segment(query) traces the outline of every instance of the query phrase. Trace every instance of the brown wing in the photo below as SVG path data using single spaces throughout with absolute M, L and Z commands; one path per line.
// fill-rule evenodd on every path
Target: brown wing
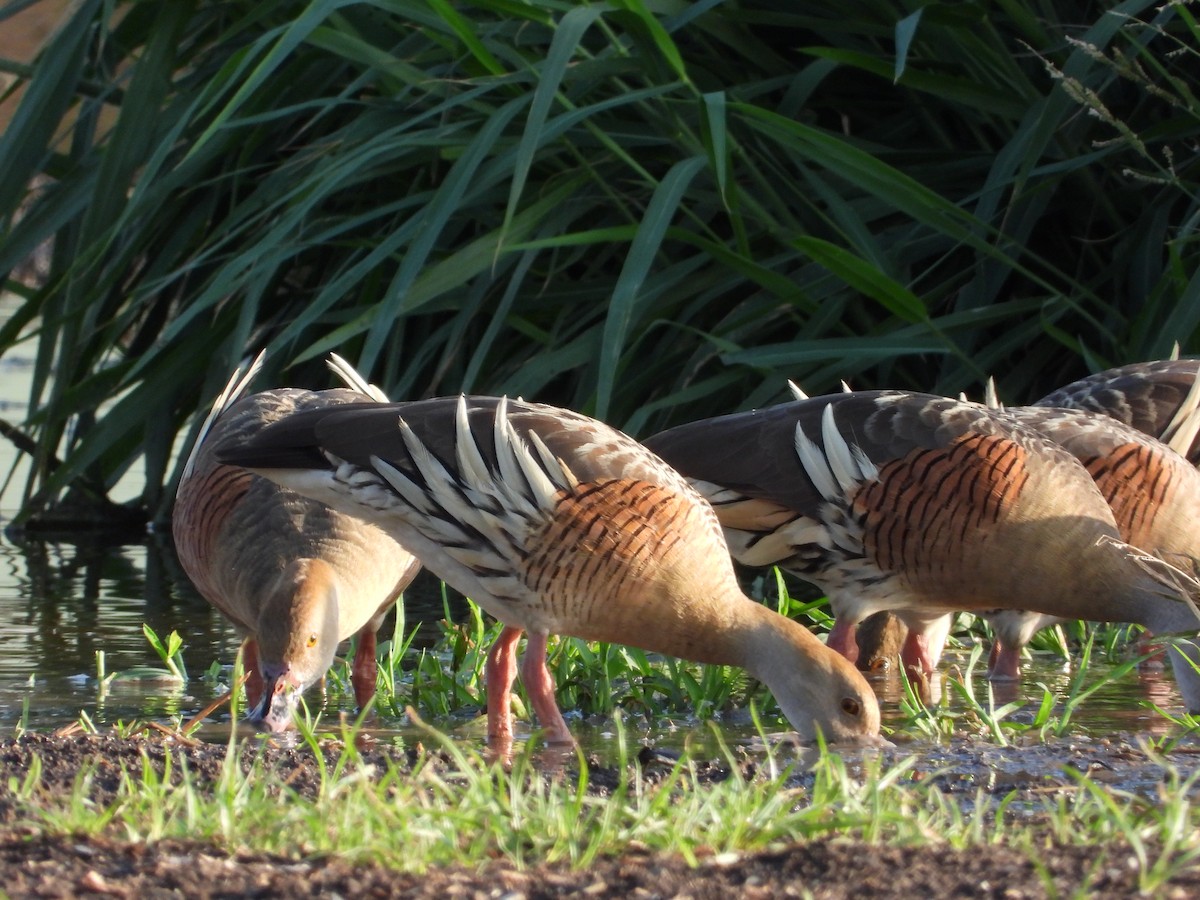
M 1059 407 L 1081 409 L 1106 415 L 1155 438 L 1161 438 L 1187 397 L 1200 371 L 1200 360 L 1183 359 L 1179 360 L 1161 360 L 1132 364 L 1107 370 L 1072 383 L 1049 394 L 1033 405 L 1041 407 Z M 1200 465 L 1200 434 L 1184 454 L 1193 465 Z
M 1022 440 L 1039 441 L 984 407 L 929 394 L 868 391 L 827 395 L 754 411 L 723 416 L 679 426 L 646 439 L 646 445 L 690 479 L 718 484 L 751 498 L 769 500 L 804 513 L 815 509 L 825 500 L 796 451 L 797 428 L 818 446 L 823 446 L 823 417 L 830 406 L 839 435 L 877 466 L 921 450 L 939 450 L 965 434 L 1015 434 Z
M 382 458 L 416 481 L 421 477 L 400 426 L 401 419 L 417 439 L 450 473 L 458 472 L 458 396 L 402 403 L 358 403 L 332 409 L 299 412 L 265 429 L 247 442 L 232 441 L 220 452 L 225 459 L 250 467 L 287 468 L 329 468 L 322 450 L 363 469 L 372 469 L 371 457 Z M 684 481 L 636 442 L 604 424 L 572 412 L 538 404 L 508 400 L 508 422 L 529 447 L 539 442 L 582 483 L 623 477 L 683 489 Z M 500 398 L 472 396 L 466 398 L 469 428 L 480 455 L 491 472 L 499 471 L 494 427 Z
M 853 499 L 853 510 L 862 518 L 864 554 L 884 571 L 904 571 L 913 583 L 929 585 L 953 585 L 974 557 L 978 539 L 970 536 L 987 534 L 998 522 L 1012 515 L 1029 481 L 1029 452 L 1021 444 L 1003 435 L 970 433 L 952 439 L 944 448 L 911 451 L 880 466 L 877 479 L 866 483 Z
M 995 548 L 1022 533 L 1034 538 L 1043 527 L 1056 534 L 1032 552 L 1054 556 L 1046 547 L 1061 541 L 1069 545 L 1072 532 L 1095 530 L 1115 536 L 1107 506 L 1080 463 L 1065 450 L 1000 412 L 979 405 L 929 395 L 897 392 L 859 392 L 833 395 L 683 426 L 650 439 L 647 443 L 712 498 L 736 558 L 749 565 L 780 564 L 833 590 L 838 583 L 857 583 L 851 594 L 900 572 L 908 586 L 945 601 L 975 589 L 977 604 L 996 605 L 996 586 L 1012 584 L 1011 566 Z M 807 439 L 802 453 L 797 451 L 797 430 Z

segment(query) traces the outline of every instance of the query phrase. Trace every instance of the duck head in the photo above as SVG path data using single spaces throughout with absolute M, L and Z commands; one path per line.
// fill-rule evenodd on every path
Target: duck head
M 331 566 L 319 559 L 300 559 L 289 563 L 274 582 L 264 600 L 258 626 L 259 665 L 263 683 L 263 693 L 260 703 L 247 714 L 251 722 L 268 731 L 282 732 L 291 726 L 294 712 L 303 693 L 323 676 L 332 664 L 338 643 L 338 603 L 336 579 Z

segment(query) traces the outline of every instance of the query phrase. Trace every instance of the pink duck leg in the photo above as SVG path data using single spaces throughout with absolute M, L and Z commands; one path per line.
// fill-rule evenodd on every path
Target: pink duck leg
M 513 727 L 511 705 L 511 689 L 517 675 L 517 661 L 516 646 L 523 629 L 506 625 L 488 655 L 486 670 L 486 688 L 488 708 L 488 739 L 499 744 L 511 743 L 513 736 Z
M 540 725 L 544 731 L 544 738 L 548 743 L 573 744 L 573 739 L 557 704 L 554 694 L 554 684 L 545 663 L 548 637 L 546 633 L 532 631 L 527 634 L 527 645 L 521 668 L 522 680 Z
M 840 616 L 835 619 L 833 627 L 826 640 L 826 646 L 838 652 L 851 663 L 856 663 L 859 653 L 856 636 L 857 623 L 849 624 L 849 617 Z
M 376 631 L 369 622 L 358 634 L 356 651 L 351 668 L 351 681 L 358 709 L 362 710 L 374 698 L 377 682 L 377 667 L 376 658 L 377 642 Z

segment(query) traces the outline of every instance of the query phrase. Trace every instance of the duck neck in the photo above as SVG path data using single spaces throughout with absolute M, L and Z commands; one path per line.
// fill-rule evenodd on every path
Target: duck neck
M 833 651 L 828 648 L 805 626 L 759 603 L 749 601 L 749 608 L 745 612 L 745 623 L 738 645 L 742 658 L 738 664 L 763 683 L 777 696 L 784 690 L 783 683 L 800 669 L 825 668 L 822 664 Z
M 747 669 L 756 675 L 765 667 L 762 663 L 763 647 L 772 643 L 775 631 L 771 621 L 786 622 L 783 616 L 744 596 L 731 573 L 726 584 L 691 585 L 673 592 L 669 600 L 657 597 L 609 607 L 604 616 L 589 621 L 585 627 L 576 627 L 575 633 L 587 639 L 630 644 L 646 650 L 706 664 L 735 666 Z M 647 626 L 642 611 L 647 604 L 670 613 L 656 617 L 652 626 Z
M 1141 624 L 1156 633 L 1196 632 L 1200 627 L 1200 615 L 1197 611 L 1195 585 L 1187 582 L 1180 571 L 1153 556 L 1121 542 L 1103 541 L 1095 546 L 1096 551 L 1078 567 L 1078 576 L 1084 583 L 1072 587 L 1072 593 L 1081 597 L 1086 608 L 1070 611 L 1069 616 L 1102 621 L 1123 621 Z

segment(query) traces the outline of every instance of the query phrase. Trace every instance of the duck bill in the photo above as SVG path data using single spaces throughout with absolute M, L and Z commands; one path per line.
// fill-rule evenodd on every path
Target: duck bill
M 299 686 L 292 684 L 286 674 L 264 679 L 264 688 L 261 702 L 249 711 L 247 719 L 261 729 L 273 733 L 281 733 L 292 727 L 294 713 L 301 695 Z

